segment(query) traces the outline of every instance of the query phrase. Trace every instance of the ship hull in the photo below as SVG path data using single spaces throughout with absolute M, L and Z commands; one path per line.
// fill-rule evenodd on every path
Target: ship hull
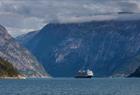
M 92 78 L 94 76 L 75 76 L 75 78 Z

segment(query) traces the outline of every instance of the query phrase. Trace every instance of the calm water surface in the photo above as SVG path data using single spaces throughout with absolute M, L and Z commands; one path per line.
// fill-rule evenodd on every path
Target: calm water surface
M 140 95 L 140 79 L 104 79 L 106 78 L 100 79 L 97 78 L 93 79 L 37 79 L 19 80 L 0 80 L 0 95 Z

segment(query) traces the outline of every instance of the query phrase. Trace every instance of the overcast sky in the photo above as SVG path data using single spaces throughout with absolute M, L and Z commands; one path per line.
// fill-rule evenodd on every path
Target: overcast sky
M 6 27 L 9 32 L 12 36 L 16 36 L 21 34 L 26 33 L 30 31 L 37 30 L 41 28 L 45 25 L 49 23 L 65 23 L 78 22 L 82 22 L 94 20 L 101 20 L 120 19 L 139 19 L 140 17 L 139 13 L 140 9 L 140 0 L 0 0 L 0 24 Z M 136 14 L 131 14 L 123 16 L 121 14 L 121 16 L 117 14 L 119 12 L 132 12 Z

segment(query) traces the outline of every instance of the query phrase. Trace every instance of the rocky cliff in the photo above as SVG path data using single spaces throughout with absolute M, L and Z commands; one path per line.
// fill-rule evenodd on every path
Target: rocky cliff
M 5 60 L 6 60 L 11 63 L 14 67 L 15 68 L 23 75 L 27 77 L 43 77 L 47 75 L 44 69 L 41 64 L 40 65 L 34 56 L 33 58 L 33 55 L 26 49 L 22 46 L 13 38 L 9 35 L 7 31 L 4 27 L 0 25 L 0 57 Z

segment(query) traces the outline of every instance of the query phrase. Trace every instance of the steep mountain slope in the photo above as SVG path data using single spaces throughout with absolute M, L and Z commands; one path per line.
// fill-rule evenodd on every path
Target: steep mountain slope
M 1 58 L 0 59 L 0 77 L 17 77 L 18 76 L 18 72 L 12 65 L 12 64 L 6 61 Z
M 29 33 L 35 36 L 28 37 L 31 39 L 26 39 L 28 35 L 28 34 L 23 36 L 25 37 L 18 38 L 22 44 L 30 50 L 45 67 L 48 72 L 49 73 L 53 76 L 58 77 L 70 77 L 74 76 L 79 69 L 83 69 L 88 68 L 93 70 L 95 74 L 95 76 L 101 77 L 112 76 L 126 76 L 135 71 L 135 70 L 139 65 L 140 67 L 140 62 L 135 62 L 135 58 L 140 54 L 140 21 L 95 21 L 91 22 L 78 23 L 60 24 L 49 24 L 47 25 L 37 33 L 35 32 Z
M 9 61 L 20 73 L 28 77 L 41 77 L 46 76 L 46 73 L 44 69 L 31 54 L 24 48 L 18 43 L 15 40 L 15 39 L 10 36 L 7 31 L 4 27 L 0 25 L 0 57 L 4 59 L 5 60 Z
M 128 76 L 129 77 L 140 77 L 140 67 L 136 69 L 137 70 Z
M 140 77 L 140 66 L 138 66 L 136 70 L 129 75 L 128 77 Z M 133 64 L 138 63 L 140 62 L 140 55 L 139 55 L 135 57 L 133 61 Z

